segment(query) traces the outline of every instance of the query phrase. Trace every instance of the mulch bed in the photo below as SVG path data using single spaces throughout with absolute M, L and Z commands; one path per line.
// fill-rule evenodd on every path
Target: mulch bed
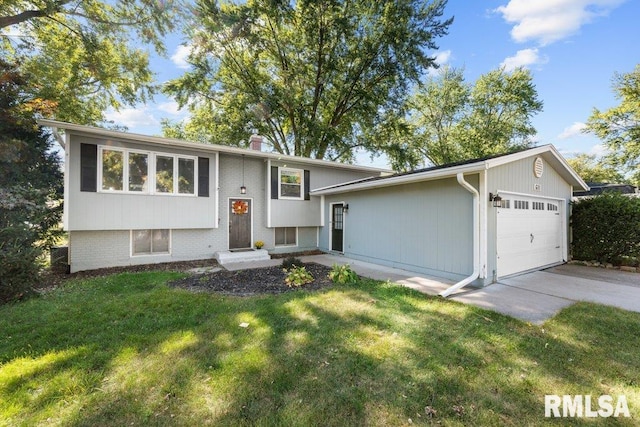
M 215 292 L 227 295 L 240 296 L 249 296 L 265 294 L 279 294 L 299 290 L 318 290 L 333 285 L 328 276 L 331 268 L 315 263 L 302 264 L 314 278 L 313 282 L 298 287 L 288 286 L 285 282 L 286 275 L 281 266 L 233 271 L 222 270 L 217 272 L 194 275 L 173 282 L 169 282 L 169 286 L 182 288 L 195 292 Z

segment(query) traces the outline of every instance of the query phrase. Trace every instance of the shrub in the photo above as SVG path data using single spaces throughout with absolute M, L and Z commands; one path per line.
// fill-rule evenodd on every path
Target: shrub
M 0 303 L 8 302 L 14 300 L 18 300 L 31 293 L 32 286 L 36 283 L 39 277 L 40 267 L 38 259 L 42 253 L 42 248 L 33 245 L 31 233 L 16 228 L 0 230 Z
M 299 259 L 295 257 L 291 256 L 284 259 L 283 260 L 281 265 L 283 269 L 288 270 L 295 267 L 304 265 L 303 264 L 303 262 Z
M 572 246 L 574 258 L 587 261 L 596 260 L 596 261 L 616 264 L 627 263 L 631 260 L 637 261 L 640 257 L 640 198 L 626 197 L 618 193 L 607 193 L 588 199 L 582 200 L 574 204 L 572 216 L 573 238 Z
M 285 279 L 285 283 L 290 287 L 295 286 L 297 287 L 313 282 L 314 280 L 313 276 L 307 271 L 305 267 L 294 266 L 293 268 L 283 270 L 287 273 L 287 277 Z
M 333 282 L 339 284 L 354 284 L 359 280 L 358 276 L 351 268 L 348 264 L 341 265 L 335 264 L 332 267 L 332 269 L 328 275 L 329 279 Z

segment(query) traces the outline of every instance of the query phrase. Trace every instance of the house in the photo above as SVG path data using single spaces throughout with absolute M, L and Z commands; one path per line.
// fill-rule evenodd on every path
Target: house
M 271 253 L 304 251 L 318 248 L 319 228 L 322 222 L 321 197 L 310 197 L 310 190 L 379 175 L 385 170 L 269 153 L 226 146 L 196 143 L 127 133 L 42 119 L 40 125 L 64 130 L 64 135 L 58 138 L 64 147 L 65 155 L 63 226 L 69 235 L 68 262 L 70 272 L 108 267 L 190 260 L 208 259 L 224 255 L 234 260 L 232 251 L 252 248 L 257 241 L 262 241 Z M 267 251 L 256 251 L 259 256 L 268 256 Z
M 351 258 L 448 278 L 459 282 L 446 295 L 470 283 L 481 287 L 503 277 L 564 262 L 569 259 L 569 204 L 574 190 L 588 190 L 588 186 L 572 169 L 553 146 L 546 145 L 515 153 L 382 177 L 375 177 L 353 183 L 339 184 L 311 191 L 311 195 L 323 198 L 323 221 L 320 229 L 319 246 L 320 250 L 340 252 Z
M 630 184 L 606 183 L 599 183 L 589 182 L 586 184 L 590 187 L 589 191 L 574 191 L 573 195 L 576 199 L 593 197 L 604 193 L 611 192 L 633 196 L 638 196 L 638 188 Z
M 124 133 L 46 120 L 40 124 L 65 130 L 65 198 L 64 227 L 69 233 L 69 263 L 72 271 L 112 266 L 210 258 L 231 251 L 251 248 L 260 239 L 270 253 L 316 249 L 366 261 L 456 280 L 451 292 L 468 284 L 483 286 L 503 277 L 564 262 L 569 259 L 569 206 L 573 191 L 590 189 L 551 144 L 510 154 L 396 174 L 384 170 L 281 155 L 258 151 Z

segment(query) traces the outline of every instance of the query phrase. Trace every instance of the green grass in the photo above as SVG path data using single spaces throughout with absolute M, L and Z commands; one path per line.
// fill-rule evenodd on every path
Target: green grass
M 584 303 L 568 308 L 542 327 L 385 283 L 368 281 L 309 294 L 303 290 L 277 296 L 239 298 L 170 289 L 165 283 L 181 274 L 151 272 L 72 282 L 41 297 L 0 308 L 0 425 L 126 426 L 131 425 L 395 425 L 439 423 L 443 425 L 562 425 L 568 420 L 544 420 L 544 394 L 626 395 L 633 419 L 617 419 L 623 425 L 636 425 L 640 412 L 640 314 Z M 609 424 L 617 420 L 572 420 L 573 424 Z M 430 418 L 426 406 L 436 411 Z

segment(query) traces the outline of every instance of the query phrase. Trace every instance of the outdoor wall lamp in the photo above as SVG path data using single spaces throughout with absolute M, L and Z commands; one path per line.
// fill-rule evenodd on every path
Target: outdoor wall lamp
M 497 194 L 489 193 L 489 201 L 493 202 L 493 207 L 501 207 L 502 198 Z
M 347 213 L 349 209 L 349 204 L 345 204 L 344 206 L 343 204 L 343 213 Z
M 244 183 L 245 171 L 245 167 L 244 162 L 245 158 L 243 154 L 242 157 L 242 185 L 240 188 L 240 193 L 242 194 L 246 194 L 246 187 Z

